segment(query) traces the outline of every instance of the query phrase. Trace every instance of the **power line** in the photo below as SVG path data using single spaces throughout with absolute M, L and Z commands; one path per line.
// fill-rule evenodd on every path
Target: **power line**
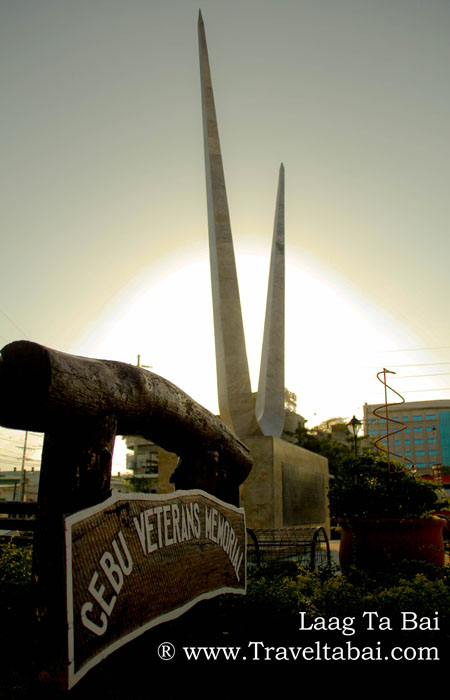
M 450 349 L 450 346 L 438 346 L 436 347 L 412 348 L 408 349 L 402 349 L 388 350 L 382 351 L 386 353 L 399 352 L 405 352 L 422 351 L 439 350 L 446 349 Z
M 13 468 L 17 465 L 21 466 L 22 460 L 17 458 L 7 459 L 9 458 L 4 458 L 0 457 L 0 463 L 9 465 Z M 41 464 L 40 460 L 30 459 L 26 458 L 25 464 L 34 467 Z M 1 482 L 0 485 L 1 487 Z
M 18 331 L 28 340 L 29 340 L 29 338 L 27 334 L 19 327 L 17 323 L 10 318 L 1 308 L 0 311 L 9 322 L 14 326 L 15 326 Z
M 446 388 L 438 388 L 428 389 L 402 390 L 403 393 L 415 393 L 422 392 L 441 391 L 450 391 L 450 387 Z
M 414 375 L 399 375 L 395 378 L 397 379 L 401 379 L 418 378 L 424 378 L 442 376 L 446 376 L 450 375 L 450 371 L 445 373 L 426 374 Z
M 442 362 L 420 363 L 414 363 L 398 365 L 390 365 L 390 367 L 394 367 L 398 368 L 405 367 L 417 367 L 424 366 L 445 365 L 449 365 L 450 361 L 446 361 L 448 362 Z M 375 365 L 371 365 L 370 368 L 376 367 Z

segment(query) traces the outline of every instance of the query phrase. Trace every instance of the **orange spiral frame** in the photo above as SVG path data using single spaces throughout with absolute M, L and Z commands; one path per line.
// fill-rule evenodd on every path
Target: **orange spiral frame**
M 405 399 L 397 391 L 387 384 L 386 377 L 386 373 L 393 374 L 396 373 L 385 368 L 377 373 L 377 379 L 384 385 L 385 399 L 384 404 L 377 407 L 373 410 L 373 414 L 386 421 L 386 434 L 379 437 L 374 443 L 375 447 L 381 451 L 385 452 L 387 455 L 388 468 L 391 472 L 390 461 L 391 456 L 396 457 L 407 462 L 411 465 L 409 469 L 413 474 L 417 471 L 416 466 L 411 460 L 390 450 L 389 443 L 389 438 L 394 435 L 401 432 L 406 428 L 406 424 L 399 420 L 389 417 L 388 412 L 388 408 L 395 406 L 399 406 L 405 404 Z M 387 389 L 389 389 L 401 399 L 401 401 L 388 403 L 387 398 Z M 388 426 L 389 422 L 401 427 L 396 430 L 389 431 Z M 380 444 L 383 440 L 386 440 L 387 448 Z M 384 415 L 379 414 L 384 408 Z M 379 377 L 383 374 L 383 378 Z

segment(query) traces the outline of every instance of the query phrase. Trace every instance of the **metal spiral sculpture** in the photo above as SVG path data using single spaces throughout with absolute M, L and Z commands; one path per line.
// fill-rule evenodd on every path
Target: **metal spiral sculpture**
M 395 372 L 385 369 L 377 373 L 377 378 L 384 386 L 385 400 L 384 405 L 379 406 L 373 410 L 373 414 L 386 421 L 386 434 L 375 440 L 374 445 L 381 451 L 387 453 L 387 461 L 389 472 L 391 469 L 390 460 L 391 456 L 396 457 L 409 463 L 411 465 L 408 470 L 414 473 L 417 471 L 415 464 L 409 459 L 390 450 L 389 442 L 389 438 L 396 434 L 401 432 L 406 428 L 406 424 L 399 420 L 389 417 L 388 412 L 388 408 L 395 406 L 399 406 L 405 404 L 405 399 L 395 390 L 391 386 L 387 385 L 386 374 L 395 374 Z M 401 399 L 401 401 L 388 403 L 387 398 L 387 389 L 389 389 Z M 392 423 L 399 427 L 398 429 L 389 431 L 388 427 L 388 423 Z M 381 442 L 386 439 L 386 448 Z M 384 416 L 379 412 L 384 411 Z M 383 378 L 379 377 L 383 374 Z

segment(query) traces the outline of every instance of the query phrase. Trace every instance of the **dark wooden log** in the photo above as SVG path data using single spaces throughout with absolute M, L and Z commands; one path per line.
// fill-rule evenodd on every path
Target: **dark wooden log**
M 239 505 L 239 484 L 234 481 L 230 472 L 221 465 L 219 454 L 218 452 L 209 452 L 193 458 L 184 458 L 180 459 L 175 470 L 172 475 L 170 480 L 175 486 L 176 491 L 180 489 L 185 490 L 199 488 L 209 493 L 217 495 L 221 500 L 235 505 Z
M 102 502 L 110 493 L 110 481 L 114 443 L 116 432 L 116 419 L 112 416 L 75 417 L 72 421 L 59 425 L 57 430 L 45 433 L 42 456 L 37 515 L 33 552 L 33 574 L 37 589 L 37 610 L 41 625 L 41 634 L 44 641 L 41 659 L 42 672 L 40 677 L 42 681 L 64 688 L 66 681 L 66 671 L 68 663 L 66 597 L 66 560 L 61 554 L 65 551 L 64 515 Z
M 0 374 L 0 426 L 43 432 L 54 431 L 65 421 L 70 421 L 79 416 L 115 416 L 117 420 L 117 433 L 123 435 L 140 435 L 191 462 L 198 460 L 198 455 L 214 452 L 219 453 L 219 471 L 225 472 L 234 484 L 242 483 L 251 470 L 252 462 L 248 449 L 219 419 L 166 379 L 139 367 L 116 361 L 92 359 L 67 354 L 26 341 L 17 341 L 4 347 L 1 353 Z

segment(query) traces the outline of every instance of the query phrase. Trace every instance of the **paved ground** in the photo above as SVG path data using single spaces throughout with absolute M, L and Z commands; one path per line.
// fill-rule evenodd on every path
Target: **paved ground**
M 333 563 L 339 566 L 339 552 L 340 540 L 330 540 L 330 543 L 329 541 L 330 546 L 332 562 Z

